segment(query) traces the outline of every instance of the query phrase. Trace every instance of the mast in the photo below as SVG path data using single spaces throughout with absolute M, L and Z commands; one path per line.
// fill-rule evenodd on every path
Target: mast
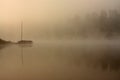
M 23 21 L 21 21 L 21 42 L 23 39 Z

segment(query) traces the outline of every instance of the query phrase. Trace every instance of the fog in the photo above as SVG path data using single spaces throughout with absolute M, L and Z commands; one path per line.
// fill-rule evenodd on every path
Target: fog
M 4 39 L 9 40 L 16 41 L 20 39 L 20 29 L 21 21 L 23 21 L 24 25 L 24 38 L 27 39 L 33 39 L 35 40 L 43 38 L 44 38 L 46 34 L 48 38 L 50 32 L 53 38 L 55 34 L 56 33 L 51 33 L 54 32 L 56 28 L 64 29 L 67 27 L 71 26 L 71 24 L 69 24 L 71 19 L 75 17 L 76 15 L 83 16 L 87 15 L 88 14 L 95 13 L 93 12 L 99 13 L 103 10 L 107 11 L 112 10 L 119 10 L 120 1 L 118 0 L 0 0 L 0 37 Z
M 120 80 L 120 49 L 120 0 L 0 0 L 0 80 Z

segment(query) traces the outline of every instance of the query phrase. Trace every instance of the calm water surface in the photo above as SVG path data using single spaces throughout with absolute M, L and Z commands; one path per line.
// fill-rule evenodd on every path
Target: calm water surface
M 31 46 L 12 45 L 6 46 L 0 46 L 0 80 L 120 80 L 120 45 L 118 44 L 84 44 L 58 43 L 38 43 L 40 44 L 35 44 Z

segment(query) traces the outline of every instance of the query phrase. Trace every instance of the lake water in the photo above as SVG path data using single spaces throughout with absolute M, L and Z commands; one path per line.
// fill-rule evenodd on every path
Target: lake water
M 24 46 L 18 45 L 14 45 L 0 46 L 0 80 L 120 80 L 120 45 L 118 44 L 100 44 L 102 43 L 96 44 L 72 43 L 40 43 L 31 45 Z

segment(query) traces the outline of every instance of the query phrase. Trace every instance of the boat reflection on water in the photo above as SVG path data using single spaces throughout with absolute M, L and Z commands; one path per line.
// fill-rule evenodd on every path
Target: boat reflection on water
M 23 49 L 26 48 L 32 47 L 33 45 L 33 41 L 27 40 L 22 40 L 17 42 L 18 45 L 21 49 L 21 62 L 23 66 L 24 64 L 24 53 Z
M 33 43 L 33 41 L 29 40 L 24 40 L 23 37 L 23 22 L 21 22 L 21 40 L 16 43 L 20 46 L 21 50 L 21 61 L 23 66 L 24 62 L 24 53 L 23 48 L 32 47 Z

